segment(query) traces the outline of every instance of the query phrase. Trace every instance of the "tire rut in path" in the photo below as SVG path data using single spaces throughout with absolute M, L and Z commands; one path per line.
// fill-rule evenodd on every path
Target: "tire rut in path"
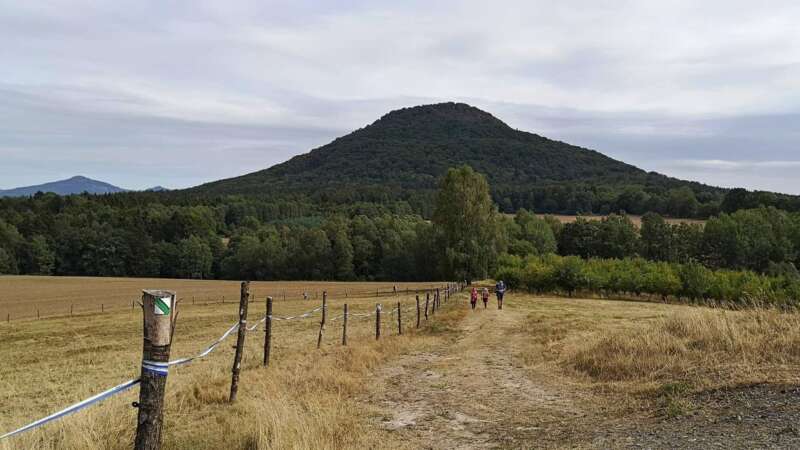
M 375 375 L 376 384 L 366 401 L 383 411 L 377 425 L 399 434 L 399 439 L 411 448 L 444 448 L 461 449 L 484 448 L 552 447 L 563 446 L 570 438 L 566 424 L 587 417 L 576 398 L 562 390 L 532 382 L 512 353 L 522 336 L 517 331 L 526 318 L 523 312 L 508 308 L 501 311 L 490 309 L 471 312 L 460 322 L 458 337 L 433 351 L 414 353 L 400 358 L 381 368 Z

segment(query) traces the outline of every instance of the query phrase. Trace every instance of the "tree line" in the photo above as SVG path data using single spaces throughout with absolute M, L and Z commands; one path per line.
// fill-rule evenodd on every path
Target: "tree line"
M 663 301 L 676 299 L 698 303 L 735 304 L 759 306 L 795 306 L 800 298 L 800 280 L 795 276 L 758 274 L 751 271 L 721 270 L 712 270 L 696 262 L 680 263 L 649 261 L 642 258 L 609 259 L 593 258 L 585 259 L 575 256 L 562 256 L 551 254 L 524 258 L 506 254 L 501 256 L 494 276 L 505 281 L 511 287 L 538 293 L 560 292 L 570 296 L 589 293 L 605 297 L 631 296 L 636 297 L 654 297 Z
M 242 279 L 259 280 L 431 280 L 456 275 L 463 279 L 473 272 L 486 276 L 497 254 L 493 249 L 495 237 L 494 211 L 485 179 L 467 167 L 452 171 L 444 178 L 432 221 L 425 219 L 401 203 L 376 204 L 356 202 L 325 215 L 314 205 L 298 201 L 276 201 L 260 197 L 226 196 L 197 204 L 182 198 L 170 200 L 169 196 L 120 194 L 107 196 L 38 194 L 29 198 L 0 199 L 0 274 L 66 275 Z
M 182 195 L 150 193 L 120 194 L 102 196 L 39 194 L 28 198 L 0 199 L 0 274 L 21 274 L 248 279 L 403 280 L 482 279 L 495 271 L 503 254 L 524 258 L 553 254 L 594 259 L 638 259 L 677 264 L 696 263 L 711 269 L 749 270 L 772 276 L 796 277 L 800 253 L 800 215 L 768 206 L 719 214 L 704 223 L 670 223 L 656 213 L 645 214 L 639 228 L 625 214 L 612 214 L 599 220 L 583 218 L 564 225 L 551 216 L 540 217 L 523 209 L 512 216 L 500 214 L 485 177 L 468 166 L 448 170 L 434 196 L 429 216 L 419 214 L 405 202 L 355 202 L 329 211 L 300 197 L 290 199 L 233 195 L 193 198 Z

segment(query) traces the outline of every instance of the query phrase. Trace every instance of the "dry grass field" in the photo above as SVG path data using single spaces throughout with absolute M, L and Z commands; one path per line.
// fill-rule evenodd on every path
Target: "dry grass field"
M 546 214 L 537 214 L 538 217 L 543 218 L 547 216 L 553 217 L 562 223 L 568 223 L 575 222 L 580 217 L 589 220 L 600 220 L 607 216 L 601 215 L 584 215 L 580 216 L 574 215 Z M 686 223 L 704 225 L 706 220 L 697 219 L 678 218 L 665 218 L 665 222 L 672 224 Z M 642 216 L 638 215 L 628 215 L 628 217 L 636 227 L 641 227 Z M 513 214 L 505 214 L 511 218 L 515 215 Z
M 227 405 L 233 339 L 202 361 L 169 371 L 164 448 L 300 449 L 395 448 L 696 448 L 724 445 L 730 448 L 796 448 L 800 442 L 800 315 L 769 310 L 735 311 L 656 303 L 537 297 L 511 293 L 502 312 L 494 307 L 469 311 L 463 293 L 415 331 L 411 315 L 404 316 L 405 334 L 398 337 L 395 322 L 386 319 L 382 340 L 375 342 L 373 318 L 350 321 L 347 348 L 340 345 L 341 323 L 329 322 L 322 350 L 315 349 L 319 316 L 302 321 L 275 322 L 272 366 L 260 368 L 263 333 L 248 333 L 238 403 Z M 4 432 L 137 375 L 141 352 L 141 312 L 124 309 L 102 314 L 0 323 L 0 430 Z M 139 392 L 134 390 L 33 432 L 0 443 L 0 449 L 35 448 L 130 448 L 137 411 L 129 406 Z M 181 306 L 172 357 L 194 354 L 235 322 L 235 303 Z M 413 304 L 413 296 L 347 298 L 353 312 L 373 311 L 375 302 Z M 292 314 L 309 309 L 318 303 L 278 299 L 274 314 Z M 332 294 L 330 314 L 337 316 L 345 299 Z M 250 320 L 263 314 L 263 302 L 250 304 Z M 220 288 L 233 297 L 238 285 Z M 335 284 L 345 290 L 358 285 Z
M 556 218 L 562 223 L 568 223 L 575 222 L 579 216 L 589 220 L 600 220 L 606 216 L 599 215 L 587 215 L 583 216 L 569 215 L 549 215 Z M 672 224 L 686 223 L 695 224 L 704 224 L 705 220 L 695 219 L 671 218 L 665 218 L 665 221 Z M 636 227 L 640 227 L 642 216 L 636 215 L 627 215 Z M 548 216 L 545 214 L 537 214 L 537 216 L 542 217 Z
M 391 438 L 366 426 L 371 410 L 356 402 L 368 371 L 398 352 L 434 345 L 437 339 L 413 332 L 411 316 L 406 318 L 406 336 L 398 337 L 395 323 L 384 314 L 384 339 L 375 343 L 373 319 L 351 317 L 348 329 L 349 347 L 340 347 L 340 322 L 330 323 L 321 351 L 316 349 L 319 315 L 303 320 L 274 323 L 272 368 L 260 368 L 264 332 L 249 332 L 237 405 L 227 405 L 234 338 L 228 340 L 204 360 L 171 371 L 168 383 L 165 448 L 339 448 L 395 446 Z M 141 356 L 141 311 L 124 308 L 100 314 L 5 322 L 0 325 L 0 429 L 3 433 L 138 375 Z M 130 448 L 135 424 L 136 410 L 129 405 L 138 397 L 135 389 L 36 431 L 0 443 L 0 448 L 84 449 Z M 339 314 L 346 300 L 352 313 L 372 312 L 377 301 L 388 307 L 398 301 L 409 307 L 413 304 L 413 294 L 375 298 L 374 288 L 392 289 L 392 283 L 253 283 L 250 290 L 263 300 L 250 304 L 250 319 L 263 317 L 265 294 L 287 290 L 287 301 L 278 296 L 273 309 L 275 315 L 293 315 L 319 306 L 319 301 L 288 298 L 290 293 L 313 288 L 329 291 L 329 318 Z M 3 282 L 14 281 L 16 286 L 46 281 L 45 286 L 36 287 L 40 301 L 51 295 L 90 305 L 105 298 L 100 291 L 115 290 L 122 301 L 135 295 L 141 287 L 175 288 L 182 299 L 191 291 L 198 295 L 238 295 L 239 283 L 148 280 L 5 278 Z M 196 354 L 237 320 L 238 302 L 192 305 L 185 300 L 180 306 L 172 358 Z M 398 288 L 426 288 L 441 283 L 397 284 Z M 357 298 L 349 293 L 373 293 Z M 89 295 L 81 296 L 81 284 Z M 198 283 L 210 288 L 203 292 Z
M 38 308 L 40 317 L 69 315 L 71 306 L 74 314 L 86 313 L 95 314 L 103 310 L 130 310 L 134 301 L 140 298 L 142 289 L 163 289 L 176 291 L 179 299 L 185 305 L 197 303 L 239 302 L 239 281 L 229 281 L 172 279 L 26 276 L 0 276 L 0 319 L 5 320 L 9 314 L 12 320 L 22 318 L 36 318 Z M 442 283 L 407 283 L 367 282 L 350 283 L 340 282 L 255 282 L 251 283 L 251 294 L 262 300 L 267 296 L 272 296 L 277 300 L 302 300 L 305 291 L 311 300 L 321 299 L 322 290 L 327 290 L 330 296 L 334 298 L 375 296 L 377 290 L 384 294 L 392 291 L 394 286 L 399 290 L 428 288 Z

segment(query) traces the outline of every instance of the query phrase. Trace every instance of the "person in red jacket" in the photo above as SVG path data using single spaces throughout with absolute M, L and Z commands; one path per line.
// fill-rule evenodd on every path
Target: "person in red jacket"
M 471 307 L 474 311 L 475 310 L 477 303 L 478 298 L 478 294 L 477 290 L 474 286 L 471 291 L 471 295 L 470 299 Z
M 488 303 L 490 295 L 489 291 L 485 286 L 482 290 L 482 300 L 484 304 L 484 305 L 485 310 L 488 306 Z

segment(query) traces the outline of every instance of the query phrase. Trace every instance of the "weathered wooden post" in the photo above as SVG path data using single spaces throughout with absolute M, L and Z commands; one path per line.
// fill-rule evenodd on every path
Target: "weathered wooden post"
M 105 304 L 101 303 L 101 313 L 105 312 L 104 311 L 104 305 Z
M 377 341 L 380 337 L 381 313 L 381 306 L 380 304 L 376 304 L 376 339 Z
M 441 303 L 440 290 L 438 287 L 436 290 L 436 309 L 438 309 L 441 307 Z
M 345 346 L 347 345 L 347 330 L 348 310 L 348 306 L 345 302 L 344 306 L 343 321 L 343 326 L 342 345 Z
M 247 325 L 247 312 L 249 301 L 249 281 L 241 282 L 239 318 L 239 326 L 238 330 L 237 341 L 232 370 L 232 379 L 229 402 L 231 403 L 235 402 L 238 392 L 239 377 L 241 368 L 241 361 L 244 349 Z
M 401 305 L 399 301 L 397 303 L 397 314 L 398 334 L 402 336 L 402 330 L 401 311 Z
M 326 319 L 327 303 L 327 291 L 323 291 L 322 312 L 318 337 L 317 348 L 320 349 L 325 326 Z
M 420 324 L 420 302 L 419 295 L 416 295 L 416 328 L 419 328 Z
M 426 292 L 425 309 L 425 311 L 424 316 L 426 321 L 428 320 L 428 316 L 429 298 L 429 293 Z
M 73 315 L 74 304 L 71 304 L 70 309 L 70 316 L 74 316 Z
M 271 344 L 272 316 L 273 298 L 269 295 L 266 300 L 265 334 L 264 352 L 263 361 L 263 366 L 269 366 Z
M 37 313 L 37 320 L 40 319 L 40 312 L 39 308 L 36 309 Z
M 175 306 L 175 293 L 170 291 L 156 290 L 145 290 L 142 297 L 144 330 L 143 341 L 143 351 L 141 367 L 139 401 L 135 405 L 138 409 L 137 426 L 134 450 L 156 450 L 160 448 L 162 433 L 165 389 L 168 372 L 168 364 L 176 311 Z

